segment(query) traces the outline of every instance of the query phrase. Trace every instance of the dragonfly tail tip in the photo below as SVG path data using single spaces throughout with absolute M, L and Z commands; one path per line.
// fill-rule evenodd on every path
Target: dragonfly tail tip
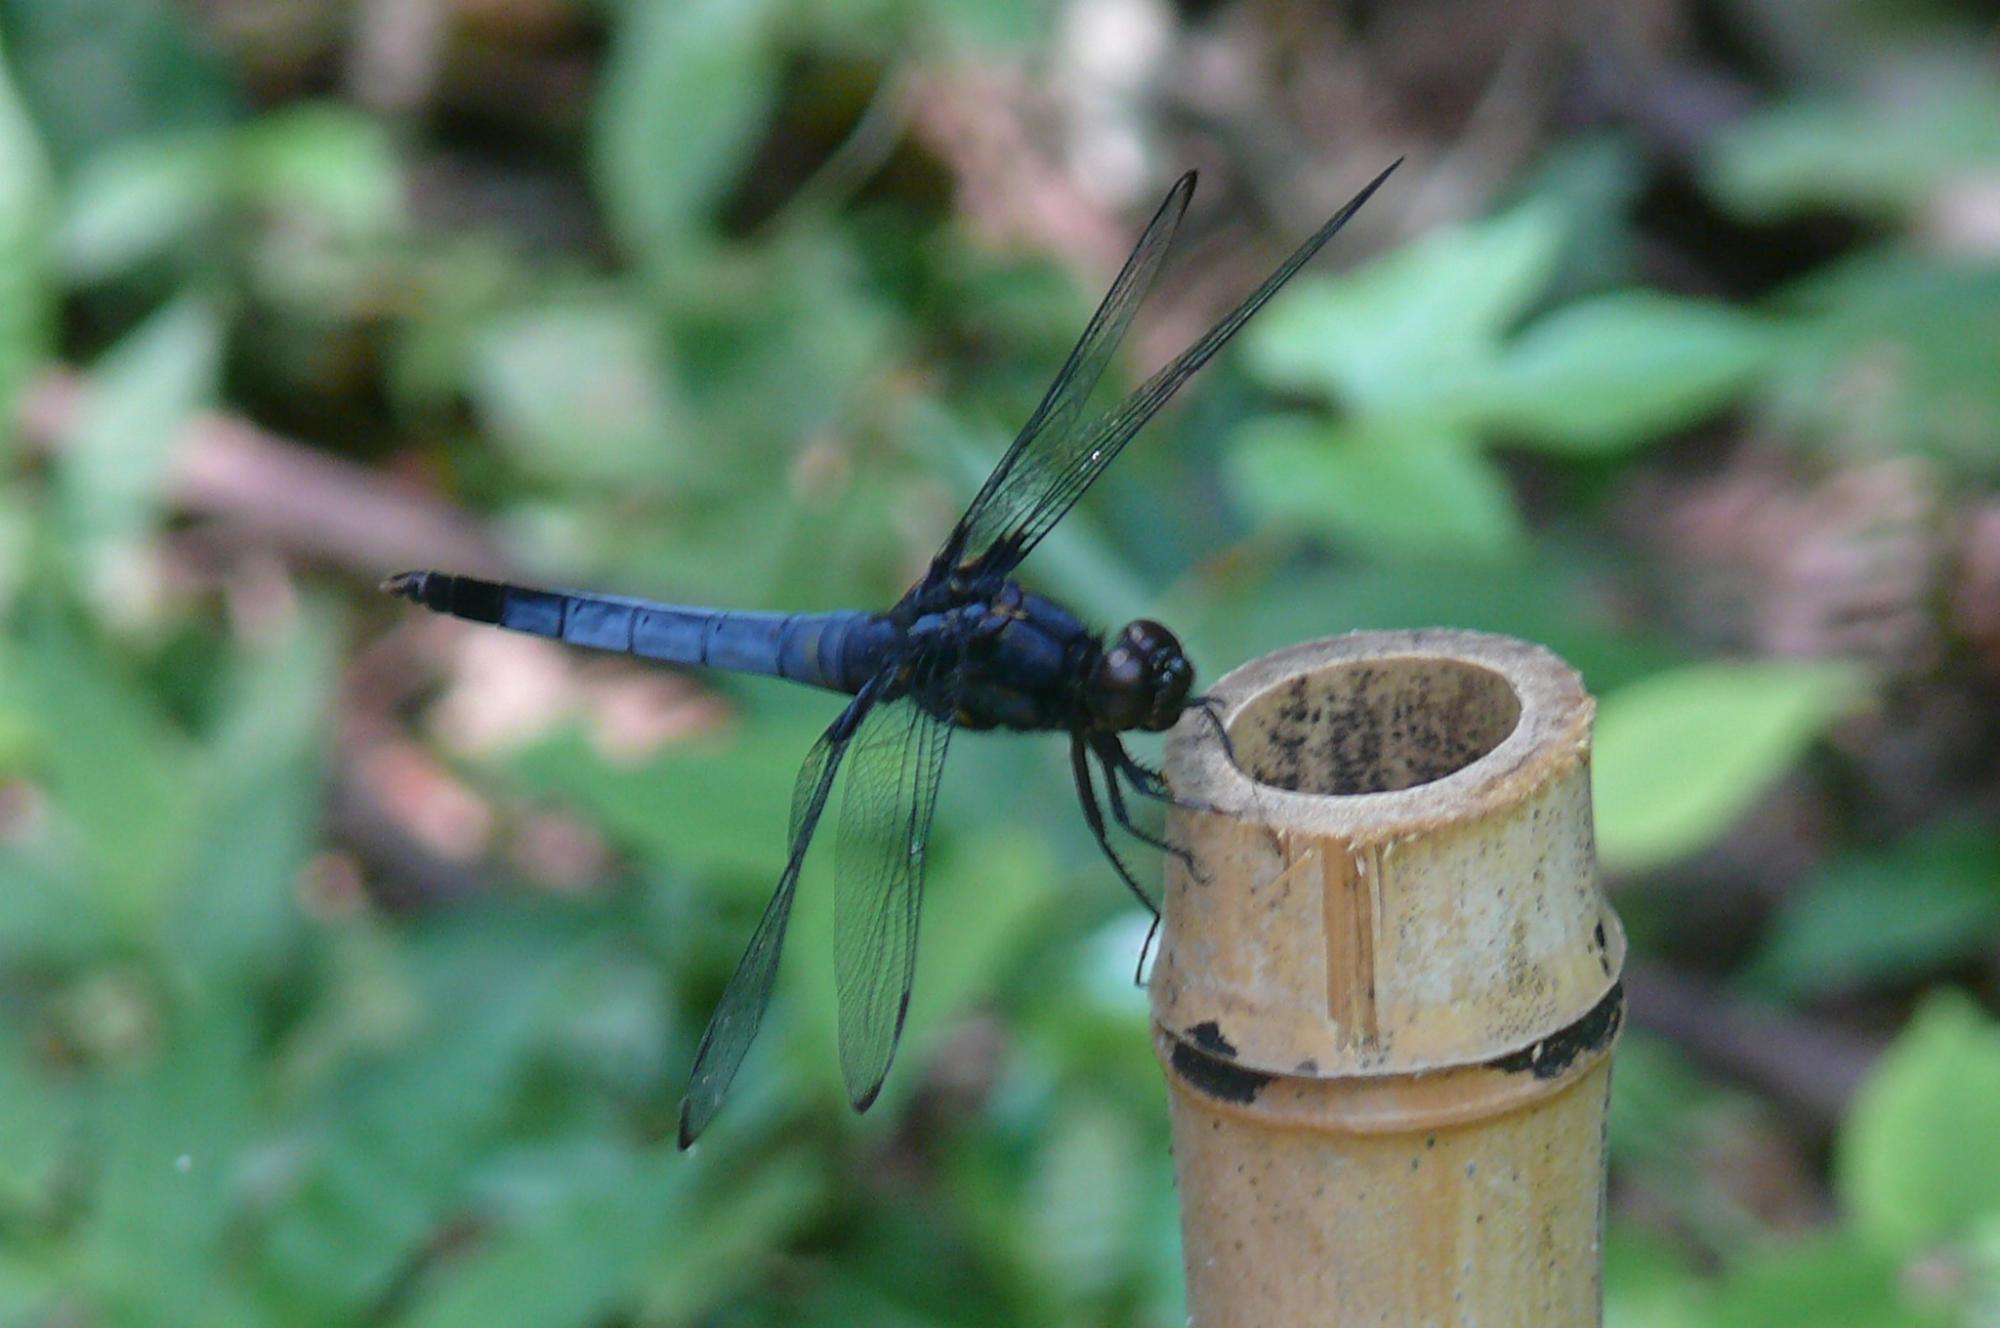
M 405 571 L 386 577 L 379 583 L 378 588 L 381 592 L 413 601 L 420 601 L 425 581 L 429 574 L 421 571 Z

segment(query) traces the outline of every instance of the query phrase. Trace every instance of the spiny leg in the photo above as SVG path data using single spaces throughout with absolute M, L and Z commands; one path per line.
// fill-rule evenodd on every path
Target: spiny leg
M 1149 909 L 1151 916 L 1149 927 L 1136 960 L 1133 979 L 1135 986 L 1144 986 L 1146 963 L 1162 922 L 1162 912 L 1139 889 L 1109 845 L 1083 753 L 1082 735 L 1072 735 L 1072 760 L 1086 814 L 1101 847 L 1133 891 Z M 1093 740 L 1092 745 L 1104 769 L 1108 795 L 1116 819 L 1123 828 L 1140 840 L 1181 859 L 1190 873 L 1205 883 L 1207 879 L 1188 852 L 1142 830 L 1131 821 L 1118 781 L 1118 775 L 1107 749 L 1131 761 L 1114 735 L 1106 735 L 1102 740 Z
M 1072 735 L 1072 763 L 1086 817 L 1101 849 L 1113 864 L 1126 884 L 1151 913 L 1148 929 L 1135 963 L 1133 978 L 1135 986 L 1144 986 L 1146 962 L 1162 922 L 1161 910 L 1142 891 L 1110 845 L 1084 754 L 1084 741 L 1081 735 Z M 1144 834 L 1132 825 L 1126 813 L 1116 775 L 1107 762 L 1105 773 L 1114 814 L 1122 826 L 1137 837 L 1168 852 L 1184 852 Z M 1189 870 L 1194 870 L 1190 857 Z M 1105 759 L 1100 751 L 1100 762 Z
M 1214 812 L 1220 810 L 1208 803 L 1177 796 L 1168 785 L 1162 772 L 1152 769 L 1132 757 L 1115 733 L 1101 736 L 1100 755 L 1111 764 L 1131 782 L 1135 792 L 1150 799 L 1184 810 Z
M 1162 772 L 1147 766 L 1132 757 L 1117 734 L 1093 735 L 1093 744 L 1101 757 L 1114 766 L 1133 784 L 1135 792 L 1152 799 L 1172 803 L 1172 795 Z
M 1080 802 L 1086 822 L 1101 850 L 1131 892 L 1158 921 L 1159 908 L 1141 887 L 1111 845 L 1088 765 L 1084 738 L 1080 735 L 1072 735 L 1071 762 Z
M 1173 797 L 1162 772 L 1147 766 L 1130 756 L 1120 742 L 1114 759 L 1120 772 L 1132 783 L 1135 792 L 1150 799 L 1171 804 Z
M 1154 836 L 1135 825 L 1130 819 L 1120 791 L 1116 776 L 1113 772 L 1111 751 L 1123 754 L 1115 738 L 1109 739 L 1109 752 L 1102 746 L 1097 748 L 1100 761 L 1105 763 L 1105 774 L 1115 818 L 1127 831 L 1148 844 L 1180 860 L 1192 879 L 1205 887 L 1213 879 L 1199 865 L 1189 849 Z M 1170 805 L 1186 809 L 1210 810 L 1206 805 L 1168 798 Z
M 1125 755 L 1122 746 L 1113 739 L 1092 738 L 1092 745 L 1104 772 L 1107 794 L 1114 820 L 1134 837 L 1163 852 L 1176 856 L 1192 870 L 1194 865 L 1192 857 L 1187 851 L 1135 824 L 1131 818 L 1118 778 L 1121 769 L 1117 758 Z

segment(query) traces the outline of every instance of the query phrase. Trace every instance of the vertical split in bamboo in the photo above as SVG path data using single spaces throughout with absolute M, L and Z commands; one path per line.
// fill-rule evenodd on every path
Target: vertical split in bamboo
M 1279 1328 L 1344 1324 L 1569 1328 L 1600 1323 L 1605 1128 L 1611 1047 L 1621 1022 L 1623 937 L 1596 878 L 1589 789 L 1590 700 L 1573 670 L 1540 647 L 1475 632 L 1363 633 L 1285 649 L 1238 669 L 1211 689 L 1219 725 L 1191 715 L 1171 738 L 1166 769 L 1178 799 L 1210 810 L 1175 810 L 1172 839 L 1190 849 L 1195 868 L 1170 865 L 1163 937 L 1151 989 L 1155 1043 L 1169 1084 L 1192 1328 Z

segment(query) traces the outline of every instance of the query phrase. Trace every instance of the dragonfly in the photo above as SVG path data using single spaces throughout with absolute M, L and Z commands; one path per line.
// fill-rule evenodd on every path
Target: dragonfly
M 1204 699 L 1193 694 L 1194 669 L 1176 636 L 1158 622 L 1140 618 L 1110 636 L 1094 629 L 1055 599 L 1024 589 L 1014 572 L 1150 419 L 1338 232 L 1401 163 L 1399 158 L 1340 208 L 1232 311 L 1111 409 L 1088 415 L 1085 410 L 1163 264 L 1197 184 L 1192 170 L 1173 184 L 1045 394 L 914 585 L 888 611 L 762 612 L 675 605 L 601 594 L 547 590 L 437 571 L 408 571 L 384 580 L 383 590 L 449 616 L 652 660 L 772 676 L 844 694 L 849 701 L 808 752 L 793 788 L 786 865 L 699 1042 L 679 1116 L 679 1143 L 688 1148 L 714 1118 L 764 1019 L 807 851 L 840 782 L 835 852 L 835 967 L 839 1059 L 851 1106 L 865 1112 L 880 1092 L 901 1036 L 912 991 L 928 842 L 941 774 L 957 729 L 1067 734 L 1071 771 L 1087 828 L 1121 879 L 1157 918 L 1157 908 L 1112 845 L 1105 813 L 1132 836 L 1172 854 L 1178 850 L 1133 823 L 1120 780 L 1146 799 L 1174 801 L 1164 777 L 1128 752 L 1122 734 L 1165 731 Z

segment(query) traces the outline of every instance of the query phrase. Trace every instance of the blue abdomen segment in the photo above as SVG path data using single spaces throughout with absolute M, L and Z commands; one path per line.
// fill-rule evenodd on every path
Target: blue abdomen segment
M 411 572 L 390 578 L 383 588 L 442 613 L 593 648 L 624 653 L 667 662 L 773 676 L 852 694 L 866 680 L 877 653 L 875 615 L 852 611 L 789 614 L 670 605 L 616 596 L 551 591 L 436 572 Z

